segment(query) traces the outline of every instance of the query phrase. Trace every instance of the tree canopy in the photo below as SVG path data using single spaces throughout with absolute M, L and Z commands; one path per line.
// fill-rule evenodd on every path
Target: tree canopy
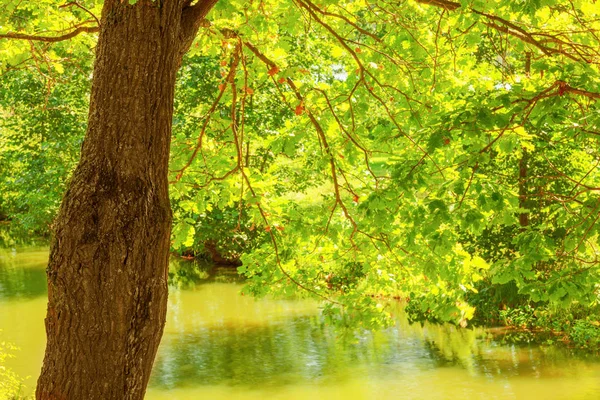
M 172 249 L 181 252 L 216 239 L 226 251 L 243 253 L 240 271 L 249 278 L 246 290 L 252 294 L 305 295 L 327 300 L 324 312 L 340 324 L 355 323 L 371 328 L 390 323 L 390 314 L 379 296 L 404 298 L 414 318 L 456 322 L 464 326 L 473 316 L 482 293 L 499 293 L 498 302 L 507 302 L 508 293 L 525 301 L 562 307 L 597 304 L 600 201 L 599 137 L 600 115 L 600 6 L 594 0 L 449 1 L 445 0 L 389 1 L 232 0 L 215 3 L 183 61 L 177 87 L 170 167 L 170 190 L 174 216 Z M 75 161 L 86 125 L 89 86 L 102 1 L 0 1 L 0 217 L 10 221 L 10 229 L 23 235 L 46 234 Z M 129 0 L 127 7 L 161 7 L 161 1 Z

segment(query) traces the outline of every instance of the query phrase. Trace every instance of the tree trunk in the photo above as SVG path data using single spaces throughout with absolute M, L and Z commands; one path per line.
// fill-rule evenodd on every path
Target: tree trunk
M 37 399 L 74 400 L 143 399 L 165 322 L 171 213 L 168 194 L 168 167 L 175 81 L 181 58 L 191 43 L 203 17 L 215 1 L 201 2 L 192 7 L 187 0 L 139 0 L 132 6 L 128 0 L 106 0 L 104 4 L 93 77 L 88 126 L 79 164 L 75 171 L 55 223 L 48 270 L 47 348 L 36 394 Z

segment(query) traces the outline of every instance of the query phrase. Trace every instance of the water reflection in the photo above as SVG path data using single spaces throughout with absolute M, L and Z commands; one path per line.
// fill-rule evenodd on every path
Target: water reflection
M 454 331 L 446 327 L 427 327 L 424 335 L 412 327 L 398 326 L 376 334 L 364 333 L 356 343 L 348 343 L 339 338 L 334 331 L 323 326 L 318 316 L 306 316 L 260 325 L 235 325 L 226 323 L 216 326 L 207 326 L 196 330 L 168 333 L 162 343 L 160 355 L 155 365 L 152 385 L 158 389 L 169 389 L 202 385 L 253 386 L 281 386 L 303 381 L 314 383 L 328 383 L 361 378 L 395 379 L 417 375 L 426 371 L 445 368 L 460 369 L 462 374 L 472 378 L 491 379 L 509 379 L 513 377 L 548 378 L 574 377 L 581 373 L 581 368 L 593 369 L 598 367 L 593 363 L 587 364 L 568 349 L 534 347 L 500 346 L 482 339 L 473 331 Z
M 180 386 L 209 385 L 223 384 L 228 385 L 265 386 L 288 385 L 300 381 L 319 382 L 352 378 L 351 365 L 359 365 L 380 376 L 398 368 L 405 369 L 425 369 L 434 367 L 430 354 L 421 347 L 408 346 L 398 347 L 395 342 L 383 343 L 371 340 L 352 345 L 339 342 L 333 333 L 322 327 L 317 317 L 302 317 L 289 320 L 284 323 L 254 326 L 206 328 L 192 334 L 188 333 L 178 336 L 170 335 L 164 343 L 162 356 L 157 360 L 153 382 L 155 387 L 174 388 Z M 402 363 L 393 362 L 394 359 L 402 359 Z
M 240 295 L 242 283 L 233 270 L 213 269 L 210 265 L 195 266 L 190 263 L 173 263 L 170 273 L 171 290 L 167 324 L 151 380 L 147 398 L 152 400 L 209 398 L 214 399 L 349 399 L 520 399 L 600 399 L 600 366 L 596 357 L 583 356 L 563 347 L 529 345 L 525 346 L 504 345 L 482 329 L 462 329 L 451 326 L 409 325 L 399 309 L 396 326 L 379 333 L 362 332 L 345 340 L 319 318 L 319 304 L 310 301 L 258 300 Z M 43 317 L 45 313 L 45 267 L 47 253 L 44 249 L 25 253 L 0 251 L 0 329 L 4 330 L 0 339 L 15 342 L 22 349 L 8 366 L 23 376 L 32 375 L 27 385 L 33 386 L 41 364 L 44 344 Z
M 41 265 L 45 266 L 48 254 L 47 249 L 40 249 L 36 251 L 31 251 L 24 254 L 15 250 L 0 250 L 0 302 L 19 298 L 24 299 L 31 299 L 46 295 L 47 288 L 46 283 L 45 269 L 39 267 Z
M 169 284 L 172 288 L 183 289 L 193 289 L 199 285 L 213 282 L 230 283 L 239 283 L 243 282 L 243 278 L 237 274 L 237 267 L 229 267 L 219 266 L 201 260 L 197 261 L 194 260 L 190 261 L 174 258 L 172 258 L 170 263 L 169 272 Z

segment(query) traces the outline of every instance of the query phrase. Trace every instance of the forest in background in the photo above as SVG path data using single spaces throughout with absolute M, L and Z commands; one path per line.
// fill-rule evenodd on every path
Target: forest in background
M 384 299 L 402 298 L 413 321 L 496 324 L 561 331 L 580 346 L 595 349 L 599 343 L 600 170 L 599 166 L 600 86 L 600 5 L 592 0 L 498 1 L 352 1 L 344 3 L 296 0 L 293 7 L 280 0 L 218 3 L 182 63 L 177 82 L 170 163 L 170 195 L 173 212 L 172 252 L 242 264 L 237 270 L 248 278 L 245 291 L 254 295 L 307 296 L 326 300 L 323 313 L 338 325 L 379 329 L 392 321 Z M 52 223 L 77 161 L 87 124 L 96 22 L 90 15 L 100 15 L 101 2 L 83 1 L 65 8 L 46 0 L 34 2 L 3 1 L 0 26 L 0 242 L 6 246 L 49 240 Z M 89 27 L 65 41 L 34 40 L 24 33 L 63 32 L 71 27 Z

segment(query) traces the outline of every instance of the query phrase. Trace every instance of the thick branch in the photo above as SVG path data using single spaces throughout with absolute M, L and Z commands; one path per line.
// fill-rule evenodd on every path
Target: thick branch
M 587 91 L 588 90 L 578 89 L 573 87 L 562 81 L 557 81 L 558 87 L 559 85 L 559 90 L 558 94 L 561 95 L 565 92 L 571 93 L 590 98 L 591 99 L 600 99 L 600 93 Z
M 192 43 L 199 29 L 203 24 L 204 19 L 208 13 L 214 6 L 218 0 L 200 0 L 193 5 L 189 5 L 192 1 L 186 1 L 182 12 L 181 23 L 182 55 L 188 50 Z
M 453 11 L 461 7 L 461 4 L 457 2 L 450 1 L 444 0 L 415 0 L 418 2 L 424 4 L 436 6 L 445 9 L 449 11 Z
M 50 36 L 41 36 L 18 33 L 12 33 L 0 34 L 0 39 L 5 38 L 11 39 L 26 40 L 48 42 L 58 42 L 70 39 L 82 33 L 94 33 L 99 31 L 99 26 L 82 26 L 84 27 L 79 27 L 71 32 L 61 36 L 52 37 Z

